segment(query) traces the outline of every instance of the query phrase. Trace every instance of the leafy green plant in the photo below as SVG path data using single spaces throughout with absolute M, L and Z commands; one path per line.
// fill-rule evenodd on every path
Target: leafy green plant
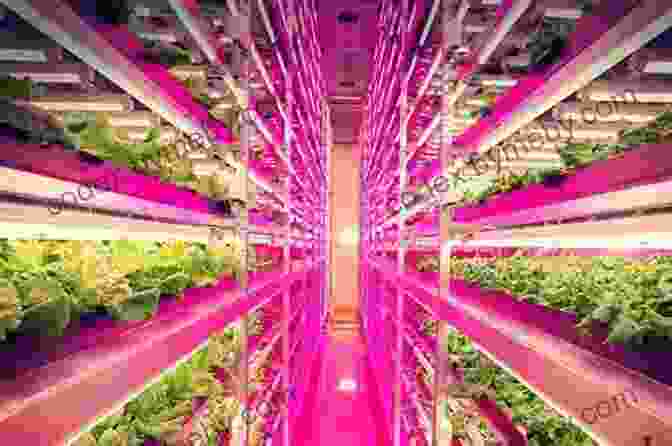
M 29 79 L 18 79 L 7 76 L 0 76 L 0 97 L 6 98 L 23 99 L 29 99 L 31 96 L 33 85 L 32 81 Z
M 17 131 L 19 140 L 23 141 L 30 144 L 60 144 L 69 149 L 73 148 L 72 143 L 63 130 L 48 113 L 38 110 L 37 108 L 24 105 L 18 105 L 0 95 L 0 123 L 5 123 Z
M 59 337 L 68 325 L 81 314 L 103 309 L 116 318 L 122 320 L 141 320 L 149 318 L 155 313 L 161 295 L 180 295 L 187 287 L 213 285 L 222 274 L 237 268 L 233 263 L 238 263 L 237 251 L 214 250 L 197 243 L 186 244 L 180 241 L 169 243 L 119 241 L 99 242 L 18 240 L 14 241 L 2 240 L 0 253 L 0 340 L 4 340 L 8 332 L 19 331 Z
M 217 101 L 210 98 L 202 88 L 200 88 L 195 79 L 191 78 L 187 78 L 182 82 L 185 87 L 191 94 L 194 100 L 209 109 L 216 105 Z
M 159 129 L 152 129 L 143 142 L 133 142 L 125 141 L 122 134 L 110 127 L 105 118 L 104 114 L 88 114 L 74 113 L 66 118 L 66 133 L 68 137 L 78 149 L 96 156 L 101 159 L 109 161 L 121 167 L 125 167 L 143 174 L 160 177 L 162 181 L 191 189 L 211 198 L 223 200 L 228 198 L 228 186 L 219 175 L 203 176 L 195 176 L 192 163 L 178 148 L 177 144 L 163 144 L 159 142 L 160 134 Z
M 587 165 L 593 162 L 596 158 L 596 154 L 606 152 L 600 149 L 604 146 L 583 143 L 568 143 L 557 150 L 564 164 L 569 168 L 579 167 Z
M 500 176 L 486 187 L 477 192 L 467 191 L 463 196 L 462 203 L 482 203 L 488 198 L 495 195 L 516 190 L 521 189 L 531 184 L 543 183 L 549 178 L 555 177 L 561 174 L 561 169 L 550 168 L 550 169 L 529 170 L 522 174 L 511 173 L 507 175 Z
M 144 62 L 157 64 L 170 68 L 181 65 L 189 65 L 192 61 L 191 52 L 188 50 L 175 45 L 156 42 L 148 40 L 144 40 L 145 51 L 143 54 Z
M 560 57 L 567 42 L 568 36 L 574 29 L 574 23 L 568 20 L 550 19 L 546 18 L 537 32 L 533 34 L 533 38 L 529 43 L 526 49 L 530 52 L 531 57 L 532 67 L 543 67 L 555 63 Z
M 472 344 L 468 338 L 456 332 L 451 332 L 442 340 L 442 344 L 450 353 L 461 356 L 463 360 L 465 382 L 478 386 L 486 386 L 495 393 L 495 402 L 501 407 L 511 412 L 514 423 L 524 425 L 527 430 L 528 444 L 535 446 L 559 445 L 566 446 L 594 446 L 593 441 L 588 436 L 566 418 L 557 413 L 550 408 L 530 390 L 516 379 L 480 353 Z
M 232 324 L 218 334 L 210 337 L 207 347 L 198 351 L 187 361 L 179 366 L 173 371 L 162 376 L 160 380 L 146 389 L 137 397 L 126 404 L 123 409 L 102 420 L 85 436 L 88 443 L 82 443 L 81 446 L 102 446 L 102 441 L 122 435 L 127 442 L 122 445 L 140 446 L 148 439 L 158 440 L 163 445 L 173 445 L 183 430 L 185 421 L 193 415 L 193 402 L 196 397 L 207 398 L 208 415 L 199 421 L 204 425 L 208 441 L 213 442 L 220 434 L 231 430 L 234 417 L 239 416 L 240 404 L 236 399 L 225 394 L 224 386 L 213 374 L 212 369 L 224 367 L 234 375 L 238 363 L 223 363 L 220 359 L 222 352 L 239 351 L 241 341 L 238 325 Z
M 561 183 L 564 177 L 568 175 L 572 169 L 586 167 L 595 161 L 608 159 L 634 149 L 643 144 L 660 144 L 665 142 L 672 141 L 672 112 L 663 112 L 656 119 L 640 128 L 620 132 L 618 144 L 597 144 L 568 142 L 557 150 L 564 164 L 564 168 L 536 169 L 530 169 L 522 174 L 511 174 L 499 177 L 477 192 L 466 190 L 461 200 L 463 204 L 481 204 L 491 197 L 501 193 L 519 189 L 531 184 L 545 184 L 551 186 Z
M 106 445 L 105 441 L 123 436 L 126 442 L 121 444 L 131 446 L 141 446 L 147 438 L 164 440 L 169 438 L 182 430 L 185 418 L 192 414 L 193 383 L 193 375 L 203 369 L 204 359 L 208 357 L 206 350 L 199 350 L 188 361 L 178 366 L 173 372 L 166 374 L 156 383 L 147 388 L 137 397 L 129 402 L 119 411 L 101 420 L 88 434 L 88 442 L 92 438 L 96 440 L 92 445 L 99 446 Z
M 24 306 L 20 327 L 21 331 L 30 332 L 36 332 L 43 335 L 52 336 L 61 336 L 65 328 L 69 325 L 72 313 L 70 300 L 59 282 L 53 279 L 34 278 L 21 284 Z
M 655 120 L 640 128 L 621 131 L 619 135 L 619 144 L 628 148 L 633 148 L 643 144 L 658 144 L 664 141 L 669 141 L 672 134 L 672 112 L 667 111 L 657 116 Z
M 469 281 L 474 282 L 485 288 L 498 289 L 511 293 L 514 297 L 576 314 L 580 321 L 576 327 L 588 333 L 597 321 L 609 325 L 609 336 L 606 342 L 624 344 L 635 348 L 653 339 L 672 340 L 672 297 L 670 293 L 672 277 L 672 259 L 665 257 L 656 257 L 643 261 L 634 261 L 617 257 L 593 257 L 589 263 L 579 264 L 568 262 L 565 270 L 549 271 L 536 259 L 517 255 L 492 262 L 481 262 L 473 260 L 454 260 L 453 273 Z
M 74 142 L 79 149 L 92 154 L 102 159 L 110 161 L 120 166 L 143 171 L 148 161 L 153 161 L 159 158 L 161 146 L 158 142 L 159 132 L 155 129 L 151 131 L 147 139 L 141 143 L 123 143 L 114 130 L 108 124 L 104 116 L 99 114 L 87 117 L 83 120 L 67 124 L 66 133 Z

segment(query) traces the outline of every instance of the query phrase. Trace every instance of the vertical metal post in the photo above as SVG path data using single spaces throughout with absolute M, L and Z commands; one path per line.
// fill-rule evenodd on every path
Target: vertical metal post
M 400 29 L 398 30 L 400 50 L 402 61 L 398 75 L 402 77 L 400 107 L 400 131 L 401 131 L 399 160 L 400 164 L 399 199 L 400 206 L 398 236 L 399 241 L 397 262 L 399 274 L 405 274 L 405 259 L 407 251 L 407 244 L 405 226 L 405 210 L 402 203 L 407 181 L 406 160 L 408 156 L 408 128 L 406 124 L 406 116 L 408 112 L 408 77 L 405 72 L 409 67 L 404 58 L 406 52 L 408 25 L 410 19 L 409 2 L 402 1 L 402 18 L 399 23 Z M 402 428 L 401 410 L 402 400 L 402 386 L 403 350 L 404 346 L 403 339 L 403 332 L 400 326 L 394 330 L 395 336 L 396 354 L 394 372 L 394 379 L 395 387 L 394 391 L 393 436 L 394 446 L 402 446 L 401 434 Z M 398 286 L 396 296 L 396 318 L 399 322 L 404 320 L 404 293 L 402 288 Z
M 293 71 L 288 71 L 285 80 L 286 90 L 286 106 L 287 118 L 284 122 L 284 142 L 288 160 L 288 176 L 286 181 L 287 201 L 286 239 L 284 247 L 285 272 L 289 274 L 292 270 L 292 241 L 291 237 L 292 217 L 292 174 L 293 170 L 292 166 L 293 138 L 294 101 L 293 80 Z M 290 446 L 290 420 L 291 416 L 289 394 L 291 384 L 290 361 L 290 355 L 291 343 L 289 327 L 291 312 L 291 300 L 292 286 L 283 295 L 282 340 L 282 351 L 283 373 L 282 380 L 284 411 L 282 423 L 282 440 L 283 446 Z M 289 47 L 287 52 L 289 56 L 289 63 L 292 63 L 293 56 L 292 45 L 294 37 L 296 18 L 293 0 L 288 0 L 288 41 Z
M 241 117 L 240 166 L 244 171 L 242 188 L 242 195 L 245 200 L 245 205 L 241 207 L 240 214 L 239 230 L 241 247 L 241 259 L 240 284 L 243 300 L 247 299 L 250 266 L 248 261 L 250 257 L 249 234 L 249 205 L 251 201 L 249 195 L 249 165 L 250 137 L 254 127 L 251 120 L 250 109 L 255 105 L 249 88 L 250 58 L 244 58 L 243 63 L 243 75 L 241 81 L 241 88 L 248 100 L 245 104 L 246 108 Z M 249 405 L 249 384 L 248 317 L 244 316 L 241 322 L 241 362 L 239 368 L 240 381 L 242 385 L 239 398 L 241 406 L 250 411 Z M 243 431 L 241 436 L 242 446 L 247 446 L 250 440 L 250 428 L 249 417 L 245 417 L 243 424 Z
M 442 347 L 444 338 L 448 328 L 447 324 L 437 318 L 436 367 L 434 377 L 434 404 L 433 411 L 434 417 L 433 424 L 432 446 L 450 445 L 452 441 L 451 427 L 445 424 L 450 421 L 443 419 L 445 415 L 441 409 L 445 402 L 442 392 L 447 376 L 446 364 L 447 360 L 447 351 Z M 450 276 L 450 251 L 445 249 L 444 245 L 451 237 L 449 226 L 451 221 L 450 209 L 445 211 L 441 208 L 441 199 L 439 199 L 439 261 L 440 268 L 439 291 L 435 305 L 435 314 L 438 314 L 438 310 L 442 297 L 446 297 L 449 292 Z M 447 153 L 452 137 L 445 141 L 445 122 L 441 118 L 441 147 L 439 153 L 439 158 L 441 166 L 441 172 L 445 172 L 451 163 L 450 158 Z M 439 113 L 446 115 L 451 111 L 452 104 L 450 95 L 445 91 L 442 84 L 441 101 L 441 109 Z M 442 48 L 445 44 L 447 29 L 442 32 Z M 443 7 L 450 7 L 445 3 Z

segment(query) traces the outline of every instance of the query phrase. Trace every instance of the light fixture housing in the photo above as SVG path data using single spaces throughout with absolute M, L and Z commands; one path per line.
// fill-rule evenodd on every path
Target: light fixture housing
M 134 105 L 132 100 L 128 95 L 118 94 L 83 95 L 73 94 L 65 95 L 61 94 L 48 95 L 34 98 L 27 101 L 21 100 L 14 101 L 18 105 L 28 105 L 33 106 L 48 112 L 76 112 L 80 111 L 97 112 L 129 112 L 133 110 Z
M 355 392 L 357 389 L 357 383 L 354 379 L 350 378 L 342 378 L 339 382 L 338 386 L 338 390 L 340 391 L 347 392 Z

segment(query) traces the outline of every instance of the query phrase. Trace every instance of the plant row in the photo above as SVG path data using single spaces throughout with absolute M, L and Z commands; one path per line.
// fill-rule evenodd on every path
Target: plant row
M 257 367 L 252 370 L 248 387 L 255 409 L 247 411 L 237 397 L 242 388 L 239 372 L 242 356 L 241 322 L 229 324 L 224 330 L 211 336 L 206 347 L 196 352 L 185 362 L 172 371 L 163 375 L 159 381 L 151 385 L 117 412 L 101 420 L 88 432 L 80 436 L 75 446 L 184 446 L 198 444 L 205 446 L 228 446 L 243 422 L 249 425 L 251 446 L 261 446 L 273 420 L 280 412 L 281 392 L 277 391 L 265 402 L 260 402 L 267 394 L 259 395 L 260 390 L 269 391 L 256 377 L 259 373 L 272 372 L 273 357 L 268 357 Z M 259 326 L 256 322 L 263 318 L 263 307 L 250 315 L 247 320 L 250 335 L 258 335 Z M 261 414 L 260 404 L 265 404 L 265 413 Z
M 231 324 L 226 329 L 210 338 L 207 347 L 200 350 L 173 371 L 163 375 L 157 383 L 151 385 L 116 413 L 103 419 L 90 431 L 80 437 L 75 446 L 178 446 L 190 444 L 200 440 L 204 446 L 218 446 L 227 444 L 232 432 L 234 419 L 239 416 L 241 406 L 235 395 L 239 385 L 237 371 L 240 355 L 240 330 L 238 324 Z M 208 407 L 200 419 L 193 419 L 196 410 L 204 403 Z M 191 422 L 190 429 L 186 429 L 187 422 Z
M 110 114 L 102 112 L 63 112 L 58 119 L 37 110 L 11 104 L 0 100 L 0 104 L 7 122 L 16 132 L 19 140 L 28 143 L 41 143 L 60 144 L 70 150 L 77 150 L 89 159 L 107 161 L 118 168 L 127 168 L 134 172 L 158 178 L 164 182 L 188 189 L 215 200 L 224 200 L 230 197 L 230 184 L 235 176 L 235 168 L 226 162 L 227 152 L 232 151 L 234 158 L 239 149 L 237 145 L 218 146 L 214 144 L 210 150 L 203 146 L 204 135 L 179 135 L 168 142 L 162 142 L 161 129 L 155 127 L 148 130 L 142 142 L 130 137 L 127 130 L 110 126 Z M 198 166 L 204 158 L 207 164 L 217 163 L 217 171 L 213 172 L 211 168 L 203 170 Z M 232 112 L 228 125 L 238 125 L 239 115 Z
M 532 184 L 544 184 L 548 186 L 559 185 L 568 176 L 578 169 L 586 167 L 595 161 L 608 159 L 620 156 L 624 153 L 636 149 L 641 145 L 650 144 L 660 144 L 671 141 L 672 129 L 672 112 L 661 113 L 655 120 L 640 128 L 625 130 L 620 132 L 618 142 L 613 144 L 602 144 L 580 143 L 570 141 L 557 150 L 564 165 L 562 168 L 538 169 L 530 169 L 521 174 L 512 173 L 499 177 L 482 190 L 475 192 L 467 188 L 462 199 L 462 204 L 481 204 L 486 200 L 498 194 L 520 189 Z
M 501 290 L 509 293 L 515 298 L 528 302 L 575 314 L 579 321 L 577 328 L 582 332 L 590 332 L 601 323 L 609 326 L 608 342 L 634 347 L 672 341 L 672 258 L 662 256 L 636 260 L 617 257 L 595 257 L 589 258 L 559 257 L 553 262 L 540 258 L 515 255 L 507 258 L 494 259 L 476 258 L 451 260 L 451 271 L 454 277 L 475 283 L 484 288 Z
M 510 414 L 515 424 L 524 426 L 528 440 L 529 446 L 596 446 L 590 437 L 568 419 L 559 414 L 549 407 L 528 388 L 478 351 L 466 337 L 456 332 L 452 332 L 442 339 L 442 344 L 451 355 L 459 356 L 466 385 L 487 389 L 487 392 L 504 411 Z M 447 415 L 452 421 L 456 418 L 446 407 Z M 452 422 L 460 427 L 459 418 Z
M 4 239 L 0 241 L 0 339 L 4 340 L 9 332 L 60 336 L 68 325 L 82 314 L 103 312 L 119 320 L 144 320 L 155 314 L 161 296 L 179 296 L 186 288 L 194 286 L 200 287 L 214 285 L 221 276 L 237 276 L 239 269 L 239 252 L 235 244 L 219 248 L 207 247 L 203 244 L 178 241 L 165 243 L 121 240 L 108 241 L 8 240 Z

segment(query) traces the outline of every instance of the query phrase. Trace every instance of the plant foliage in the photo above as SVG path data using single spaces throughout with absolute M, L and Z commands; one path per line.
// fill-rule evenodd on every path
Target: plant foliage
M 240 330 L 238 324 L 230 324 L 225 330 L 210 337 L 207 347 L 196 352 L 185 362 L 178 366 L 172 371 L 163 375 L 159 381 L 151 385 L 117 412 L 100 421 L 92 430 L 81 437 L 77 446 L 101 446 L 111 444 L 122 446 L 136 446 L 145 445 L 147 441 L 156 441 L 162 446 L 177 446 L 181 442 L 185 423 L 194 416 L 194 402 L 199 398 L 206 398 L 207 414 L 194 422 L 201 423 L 205 430 L 209 444 L 218 444 L 214 441 L 220 436 L 228 433 L 232 430 L 234 419 L 240 415 L 240 402 L 225 390 L 226 380 L 237 376 L 241 345 Z M 225 370 L 227 378 L 223 381 L 220 375 L 214 372 L 218 370 Z M 119 443 L 109 443 L 120 439 Z
M 99 242 L 87 241 L 3 240 L 0 246 L 0 339 L 4 340 L 8 332 L 17 331 L 59 336 L 72 320 L 82 313 L 104 310 L 119 320 L 142 320 L 150 317 L 155 313 L 161 295 L 180 295 L 187 287 L 212 285 L 223 274 L 235 274 L 238 270 L 239 259 L 236 252 L 226 248 L 210 249 L 201 244 L 178 241 L 162 243 L 152 242 L 135 242 L 124 240 Z
M 588 436 L 567 419 L 550 408 L 527 387 L 479 352 L 466 337 L 456 332 L 451 332 L 442 341 L 445 348 L 452 354 L 458 355 L 462 358 L 464 369 L 464 377 L 466 382 L 473 385 L 485 386 L 494 392 L 496 403 L 501 407 L 510 412 L 514 423 L 524 425 L 527 431 L 528 443 L 532 446 L 545 446 L 549 445 L 564 446 L 594 446 L 594 442 Z
M 668 342 L 672 340 L 672 258 L 662 256 L 640 261 L 617 257 L 592 257 L 589 262 L 581 263 L 571 259 L 562 259 L 566 267 L 550 271 L 538 258 L 518 256 L 490 261 L 481 259 L 453 260 L 451 267 L 454 275 L 487 288 L 502 290 L 519 299 L 576 314 L 579 322 L 577 327 L 584 332 L 590 331 L 598 321 L 609 326 L 608 342 L 628 345 L 635 348 L 654 340 Z
M 580 143 L 569 141 L 557 150 L 565 167 L 546 169 L 530 169 L 522 174 L 512 174 L 502 176 L 491 182 L 487 187 L 474 192 L 466 189 L 461 202 L 467 204 L 474 204 L 483 203 L 487 199 L 498 194 L 520 189 L 528 185 L 544 183 L 550 186 L 561 183 L 562 179 L 571 173 L 574 169 L 586 167 L 596 161 L 616 157 L 643 144 L 659 144 L 672 141 L 672 112 L 663 112 L 657 118 L 641 128 L 621 131 L 618 143 L 612 144 L 600 144 Z

